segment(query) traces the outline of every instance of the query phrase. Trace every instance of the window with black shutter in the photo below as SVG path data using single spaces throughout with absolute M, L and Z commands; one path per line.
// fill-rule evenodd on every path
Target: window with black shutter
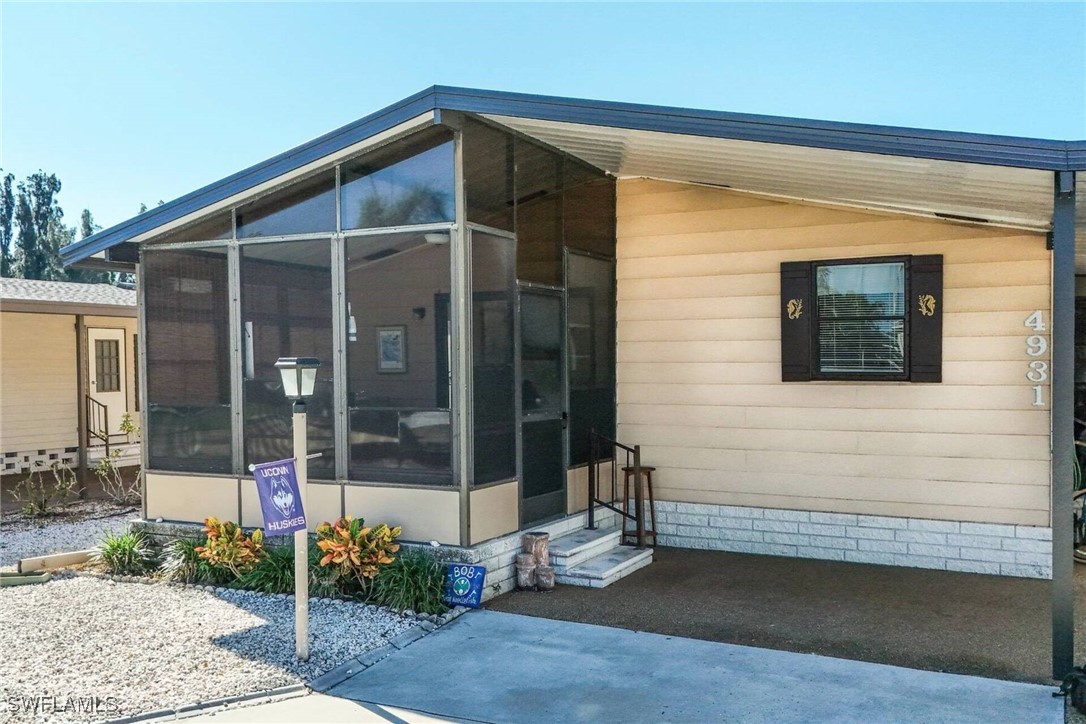
M 941 382 L 941 340 L 942 256 L 929 255 L 781 263 L 782 381 L 831 380 L 875 380 L 925 382 Z

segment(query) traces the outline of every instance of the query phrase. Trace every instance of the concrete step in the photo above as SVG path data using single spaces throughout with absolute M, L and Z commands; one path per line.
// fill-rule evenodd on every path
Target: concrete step
M 620 542 L 620 530 L 616 528 L 596 529 L 597 530 L 578 529 L 550 541 L 549 546 L 550 561 L 557 573 L 562 573 L 618 546 Z
M 650 548 L 640 549 L 630 546 L 619 546 L 567 570 L 560 574 L 556 571 L 556 581 L 561 584 L 600 588 L 604 587 L 652 563 L 654 551 Z

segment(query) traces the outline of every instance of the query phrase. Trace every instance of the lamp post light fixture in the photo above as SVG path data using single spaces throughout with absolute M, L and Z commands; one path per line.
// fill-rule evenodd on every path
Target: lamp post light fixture
M 321 365 L 317 358 L 297 357 L 281 357 L 274 365 L 281 373 L 285 397 L 293 400 L 292 413 L 293 449 L 299 493 L 302 510 L 307 510 L 308 454 L 306 400 L 313 395 L 317 368 Z M 308 659 L 308 530 L 302 530 L 294 532 L 295 575 L 295 612 L 296 654 L 298 659 L 304 661 Z
M 280 357 L 274 365 L 281 373 L 285 397 L 302 403 L 304 408 L 304 401 L 313 395 L 317 369 L 321 364 L 319 359 L 307 357 Z

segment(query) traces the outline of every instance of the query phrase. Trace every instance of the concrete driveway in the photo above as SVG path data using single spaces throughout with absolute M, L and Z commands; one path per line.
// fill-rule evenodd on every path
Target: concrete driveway
M 777 722 L 1063 722 L 1063 701 L 1052 697 L 1050 687 L 734 645 L 488 611 L 474 611 L 327 691 L 328 696 L 385 707 L 400 707 L 449 719 L 494 722 L 705 722 L 714 721 Z M 320 717 L 318 700 L 307 697 L 314 706 L 313 715 Z

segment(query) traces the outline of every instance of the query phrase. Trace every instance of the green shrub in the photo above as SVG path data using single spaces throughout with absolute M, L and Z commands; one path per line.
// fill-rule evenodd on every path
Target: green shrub
M 236 581 L 236 587 L 268 594 L 293 592 L 295 583 L 294 568 L 295 561 L 293 544 L 269 546 L 264 549 L 264 555 L 252 569 L 242 574 Z
M 21 510 L 25 515 L 39 517 L 54 513 L 56 507 L 63 505 L 78 487 L 78 480 L 69 466 L 58 461 L 47 467 L 40 463 L 36 465 L 33 471 L 23 480 L 15 484 L 11 489 L 11 498 L 21 504 Z
M 117 575 L 142 575 L 152 568 L 154 563 L 152 550 L 141 533 L 135 532 L 127 532 L 119 535 L 108 535 L 94 550 L 92 561 L 102 565 L 109 573 Z
M 373 601 L 397 611 L 412 610 L 419 613 L 440 614 L 448 609 L 442 600 L 445 577 L 445 566 L 426 551 L 407 551 L 397 557 L 394 562 L 382 568 L 374 581 L 372 588 Z

